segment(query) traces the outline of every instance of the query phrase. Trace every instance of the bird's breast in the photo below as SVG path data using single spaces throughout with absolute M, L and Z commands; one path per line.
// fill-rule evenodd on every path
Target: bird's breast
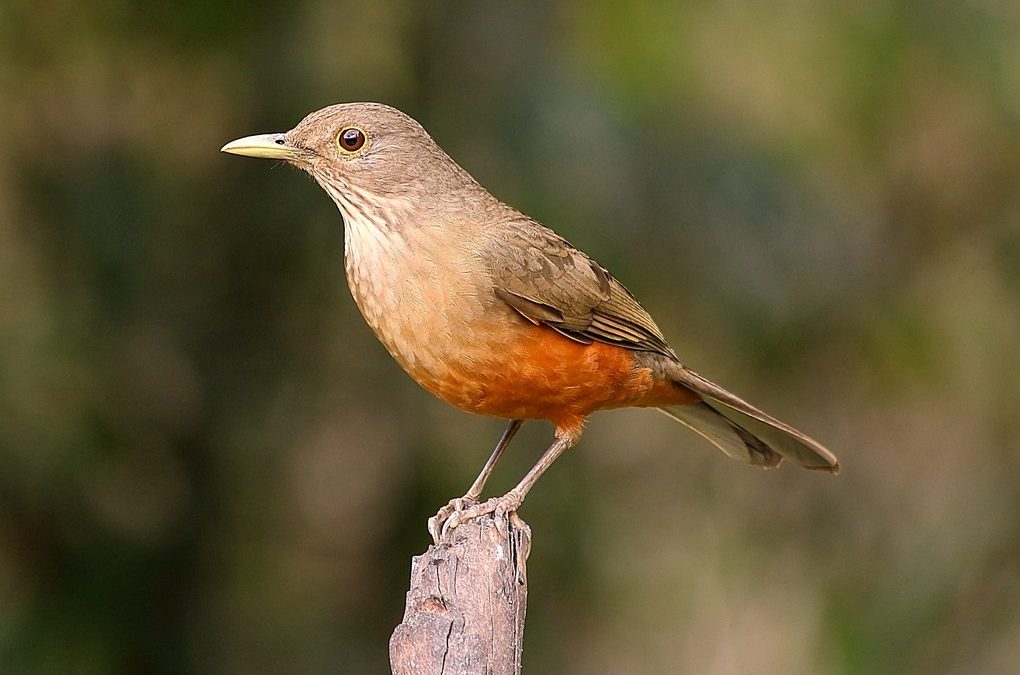
M 475 358 L 471 336 L 492 314 L 489 310 L 493 302 L 488 274 L 471 252 L 471 245 L 461 237 L 451 236 L 448 230 L 423 224 L 406 225 L 398 229 L 365 219 L 348 217 L 345 213 L 345 270 L 352 294 L 366 321 L 389 352 L 418 383 L 434 393 L 435 383 L 447 377 L 450 370 L 463 368 Z

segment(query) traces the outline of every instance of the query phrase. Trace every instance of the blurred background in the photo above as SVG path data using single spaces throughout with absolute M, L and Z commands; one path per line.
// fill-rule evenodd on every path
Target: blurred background
M 527 2 L 87 2 L 7 0 L 0 8 L 0 670 L 4 673 L 386 673 L 388 635 L 401 618 L 411 556 L 425 551 L 427 516 L 470 484 L 504 425 L 458 412 L 420 391 L 379 346 L 353 305 L 342 272 L 342 221 L 326 194 L 296 170 L 218 153 L 226 140 L 291 128 L 309 111 L 340 101 L 377 100 L 405 109 L 491 192 L 553 227 L 608 267 L 641 298 L 687 364 L 830 445 L 845 466 L 839 479 L 787 467 L 767 473 L 737 463 L 654 411 L 596 414 L 583 441 L 545 476 L 521 512 L 535 534 L 524 664 L 531 673 L 1015 673 L 1020 652 L 1020 5 L 1013 1 L 832 3 Z M 524 429 L 490 484 L 491 495 L 511 488 L 546 446 L 551 429 L 535 422 Z

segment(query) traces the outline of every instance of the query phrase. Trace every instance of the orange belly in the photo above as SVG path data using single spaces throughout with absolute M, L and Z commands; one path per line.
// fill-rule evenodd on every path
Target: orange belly
M 578 429 L 585 417 L 595 410 L 631 406 L 651 406 L 688 403 L 698 399 L 693 392 L 673 382 L 654 378 L 651 369 L 636 365 L 633 351 L 624 348 L 597 342 L 586 345 L 570 340 L 548 327 L 528 325 L 512 332 L 502 344 L 492 346 L 477 359 L 449 366 L 442 376 L 434 378 L 416 378 L 422 386 L 440 398 L 466 411 L 510 419 L 549 419 L 559 428 Z

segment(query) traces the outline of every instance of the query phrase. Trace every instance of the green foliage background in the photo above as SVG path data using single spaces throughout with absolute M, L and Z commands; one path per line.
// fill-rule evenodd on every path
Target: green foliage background
M 287 130 L 311 110 L 339 101 L 379 100 L 407 110 L 489 190 L 560 231 L 607 266 L 642 299 L 688 364 L 831 445 L 846 467 L 838 480 L 789 468 L 766 473 L 728 461 L 696 437 L 649 410 L 595 415 L 584 440 L 545 477 L 522 510 L 535 531 L 525 668 L 533 673 L 1006 673 L 1020 663 L 1020 446 L 1020 4 L 1004 0 L 957 2 L 434 2 L 33 2 L 9 0 L 0 7 L 0 671 L 7 673 L 385 673 L 388 634 L 400 618 L 410 557 L 426 548 L 426 516 L 467 487 L 501 431 L 502 423 L 455 412 L 418 389 L 376 343 L 344 289 L 340 216 L 324 194 L 294 170 L 218 154 L 223 142 L 251 133 Z M 547 427 L 524 430 L 492 484 L 493 492 L 511 487 L 549 440 Z

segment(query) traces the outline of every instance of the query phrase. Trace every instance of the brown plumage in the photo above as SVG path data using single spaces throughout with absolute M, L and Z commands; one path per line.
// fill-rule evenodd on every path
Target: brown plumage
M 344 220 L 346 272 L 355 301 L 377 336 L 403 368 L 425 389 L 462 410 L 509 419 L 508 430 L 466 496 L 454 500 L 429 522 L 434 536 L 466 518 L 494 511 L 514 511 L 542 472 L 579 438 L 585 417 L 597 410 L 630 406 L 655 407 L 694 430 L 730 456 L 763 467 L 777 466 L 784 457 L 811 469 L 839 472 L 836 457 L 813 439 L 766 414 L 683 366 L 651 317 L 624 286 L 596 262 L 549 229 L 493 197 L 440 149 L 417 122 L 395 109 L 380 104 L 358 103 L 332 106 L 309 115 L 291 132 L 241 138 L 222 149 L 236 154 L 283 159 L 310 173 L 338 205 Z M 554 424 L 556 441 L 520 484 L 504 496 L 482 504 L 476 503 L 490 471 L 523 419 L 548 419 Z

